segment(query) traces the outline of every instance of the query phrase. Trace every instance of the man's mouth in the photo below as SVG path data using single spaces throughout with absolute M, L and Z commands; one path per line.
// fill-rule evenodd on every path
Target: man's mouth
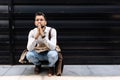
M 44 28 L 44 26 L 40 27 L 43 28 Z

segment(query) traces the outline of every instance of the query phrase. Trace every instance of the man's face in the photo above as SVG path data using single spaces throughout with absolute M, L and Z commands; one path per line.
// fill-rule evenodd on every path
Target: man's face
M 47 23 L 44 17 L 45 16 L 40 15 L 42 16 L 39 15 L 35 17 L 35 26 L 39 27 L 38 26 L 38 25 L 42 25 L 40 26 L 42 27 L 46 26 Z

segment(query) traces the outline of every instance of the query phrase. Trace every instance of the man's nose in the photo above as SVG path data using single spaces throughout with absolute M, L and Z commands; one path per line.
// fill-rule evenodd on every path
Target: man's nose
M 38 22 L 41 22 L 41 20 L 38 20 Z

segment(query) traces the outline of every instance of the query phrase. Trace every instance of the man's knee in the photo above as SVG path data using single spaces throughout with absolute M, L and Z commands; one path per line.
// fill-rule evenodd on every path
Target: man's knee
M 26 57 L 28 60 L 34 57 L 34 53 L 32 52 L 27 52 Z
M 49 51 L 47 55 L 49 57 L 54 58 L 58 57 L 58 53 L 55 51 Z

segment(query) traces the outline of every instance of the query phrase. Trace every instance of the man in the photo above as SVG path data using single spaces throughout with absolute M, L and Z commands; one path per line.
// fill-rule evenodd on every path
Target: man
M 40 73 L 41 63 L 40 61 L 46 60 L 50 63 L 49 64 L 48 76 L 52 76 L 53 74 L 53 68 L 55 64 L 58 59 L 58 54 L 56 50 L 55 51 L 57 39 L 57 33 L 55 29 L 53 27 L 51 31 L 51 37 L 49 41 L 49 32 L 51 28 L 51 27 L 46 26 L 47 24 L 46 18 L 44 14 L 45 13 L 39 12 L 38 11 L 35 15 L 35 21 L 34 23 L 36 27 L 29 32 L 27 47 L 28 53 L 27 51 L 26 57 L 28 61 L 33 63 L 35 65 L 35 69 L 34 70 L 35 74 L 39 74 Z M 45 51 L 45 52 L 38 53 L 34 50 L 37 44 L 38 45 L 43 45 L 43 44 L 49 48 L 49 51 Z

